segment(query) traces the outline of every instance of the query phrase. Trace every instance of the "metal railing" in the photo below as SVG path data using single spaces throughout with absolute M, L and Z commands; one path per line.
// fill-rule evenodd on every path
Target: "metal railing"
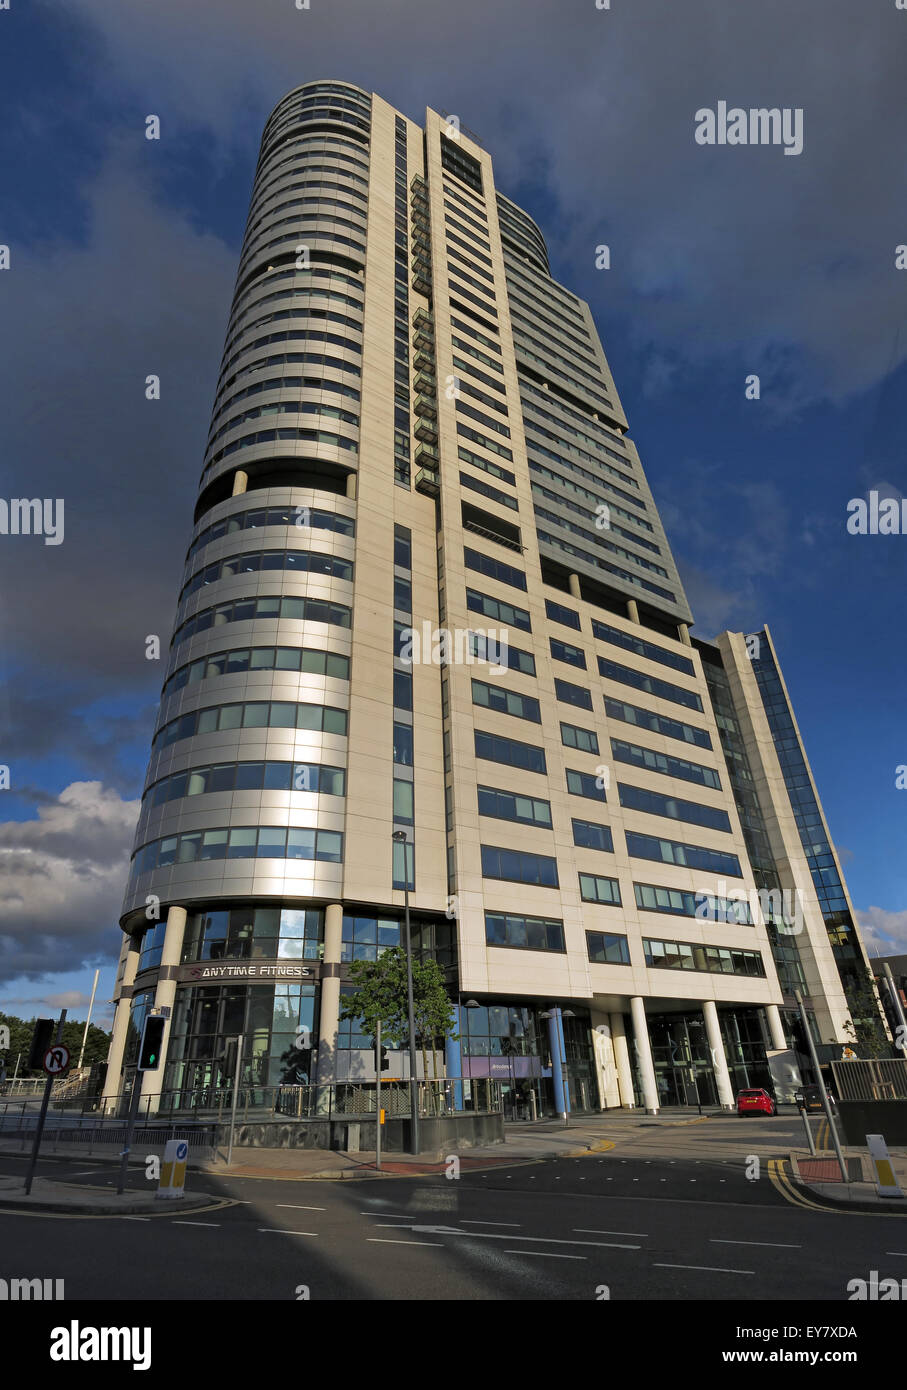
M 75 1147 L 87 1156 L 95 1152 L 110 1155 L 121 1151 L 126 1139 L 126 1123 L 122 1116 L 74 1116 L 49 1112 L 42 1138 L 42 1152 L 56 1152 L 62 1147 Z M 173 1119 L 154 1122 L 146 1118 L 144 1122 L 137 1122 L 133 1135 L 132 1147 L 140 1146 L 145 1152 L 159 1150 L 171 1139 L 185 1139 L 196 1156 L 214 1157 L 217 1133 L 216 1123 L 181 1123 Z M 38 1120 L 38 1112 L 34 1105 L 7 1103 L 0 1114 L 0 1147 L 17 1142 L 23 1152 L 33 1141 Z
M 240 1123 L 278 1119 L 320 1119 L 373 1117 L 376 1109 L 376 1083 L 372 1081 L 351 1081 L 326 1085 L 240 1085 L 236 1099 L 236 1119 Z M 229 1123 L 233 1109 L 233 1087 L 229 1085 L 167 1091 L 141 1097 L 135 1122 L 156 1133 L 182 1121 L 188 1133 L 200 1127 Z M 501 1082 L 486 1078 L 450 1078 L 415 1081 L 420 1115 L 425 1118 L 463 1114 L 495 1114 L 504 1110 Z M 114 1133 L 126 1118 L 132 1093 L 127 1091 L 103 1099 L 94 1095 L 51 1100 L 47 1128 L 59 1132 L 58 1142 L 66 1142 L 64 1136 L 86 1134 L 93 1128 Z M 33 1132 L 38 1112 L 36 1098 L 4 1097 L 0 1099 L 0 1136 Z M 410 1081 L 396 1079 L 381 1082 L 381 1106 L 389 1118 L 411 1114 Z M 77 1136 L 71 1142 L 83 1142 Z
M 833 1062 L 831 1066 L 838 1098 L 843 1101 L 907 1100 L 907 1059 L 884 1058 Z

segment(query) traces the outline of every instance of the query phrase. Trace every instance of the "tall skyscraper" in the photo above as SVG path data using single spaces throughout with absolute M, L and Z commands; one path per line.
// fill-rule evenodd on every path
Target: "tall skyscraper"
M 255 1085 L 374 1076 L 369 1040 L 337 1015 L 350 964 L 398 943 L 408 883 L 416 951 L 438 959 L 458 1006 L 459 1040 L 447 1041 L 449 1075 L 499 1077 L 510 1097 L 546 1110 L 732 1102 L 737 1087 L 769 1083 L 767 1054 L 796 1042 L 793 990 L 803 991 L 819 1042 L 844 1041 L 851 1010 L 837 962 L 866 963 L 767 632 L 692 640 L 692 615 L 588 306 L 552 279 L 542 231 L 495 186 L 490 155 L 454 121 L 428 110 L 424 130 L 377 97 L 344 83 L 316 81 L 290 92 L 269 117 L 261 145 L 123 913 L 124 937 L 107 1093 L 128 1082 L 139 1024 L 150 1007 L 171 1009 L 164 1067 L 144 1084 L 163 1109 L 177 1108 L 226 1079 L 238 1035 L 244 1035 L 243 1076 Z

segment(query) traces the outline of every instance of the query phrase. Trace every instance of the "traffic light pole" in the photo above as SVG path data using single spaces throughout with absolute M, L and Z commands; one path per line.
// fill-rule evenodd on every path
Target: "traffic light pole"
M 381 1022 L 380 1017 L 377 1022 L 375 1042 L 376 1050 L 376 1170 L 381 1170 L 381 1069 L 382 1055 L 381 1032 Z
M 30 1195 L 40 1146 L 46 1119 L 54 1078 L 53 1074 L 48 1074 L 46 1080 L 38 1122 L 24 1188 L 26 1195 Z M 57 1044 L 62 1043 L 63 1026 L 68 1012 L 63 1009 L 58 1022 L 55 1040 Z
M 130 1151 L 139 1099 L 142 1087 L 143 1071 L 137 1069 L 135 1073 L 128 1117 L 124 1147 L 121 1153 L 117 1189 L 117 1194 L 121 1196 L 124 1191 L 127 1177 L 128 1161 Z

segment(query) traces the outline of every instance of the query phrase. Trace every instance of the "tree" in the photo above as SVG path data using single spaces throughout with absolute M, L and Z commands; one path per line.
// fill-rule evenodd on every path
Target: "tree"
M 26 1020 L 0 1013 L 0 1023 L 10 1027 L 10 1046 L 6 1056 L 8 1076 L 12 1077 L 17 1055 L 22 1053 L 22 1062 L 19 1068 L 18 1076 L 40 1076 L 44 1074 L 39 1071 L 29 1072 L 24 1065 L 30 1046 L 36 1019 Z M 106 1060 L 112 1035 L 91 1024 L 88 1030 L 83 1066 Z M 70 1051 L 73 1066 L 78 1061 L 84 1029 L 84 1022 L 73 1020 L 64 1024 L 62 1041 Z
M 408 1042 L 407 974 L 405 950 L 399 946 L 384 950 L 376 961 L 359 960 L 352 963 L 349 976 L 356 989 L 341 1000 L 340 1018 L 361 1020 L 362 1031 L 374 1039 L 377 1033 L 377 1023 L 381 1021 L 383 1042 L 400 1049 Z M 433 959 L 413 961 L 413 986 L 415 1041 L 422 1045 L 424 1074 L 428 1078 L 428 1050 L 430 1045 L 432 1057 L 432 1075 L 438 1079 L 434 1040 L 453 1035 L 455 1019 L 453 1007 L 446 990 L 441 969 Z
M 853 971 L 853 978 L 845 993 L 851 1010 L 851 1016 L 844 1024 L 843 1031 L 849 1035 L 848 1040 L 855 1049 L 859 1057 L 866 1058 L 891 1055 L 891 1044 L 886 1034 L 882 1019 L 880 1003 L 873 980 L 868 971 L 858 968 Z

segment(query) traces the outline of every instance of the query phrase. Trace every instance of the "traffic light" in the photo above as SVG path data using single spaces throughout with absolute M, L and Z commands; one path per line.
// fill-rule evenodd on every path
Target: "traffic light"
M 27 1065 L 28 1069 L 42 1069 L 44 1056 L 54 1042 L 55 1020 L 47 1018 L 40 1018 L 36 1020 L 31 1042 Z
M 163 1036 L 166 1020 L 162 1015 L 148 1015 L 145 1020 L 139 1049 L 138 1070 L 142 1071 L 153 1070 L 159 1068 L 162 1049 Z
M 390 1066 L 390 1062 L 388 1049 L 382 1045 L 379 1051 L 378 1057 L 379 1065 L 379 1070 L 383 1072 L 388 1070 Z

